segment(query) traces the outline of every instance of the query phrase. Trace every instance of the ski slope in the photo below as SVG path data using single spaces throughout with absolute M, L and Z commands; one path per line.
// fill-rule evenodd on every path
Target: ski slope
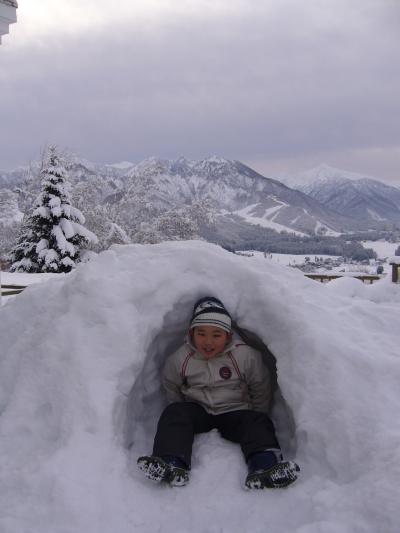
M 399 529 L 400 473 L 400 363 L 398 318 L 400 305 L 400 285 L 393 285 L 388 278 L 369 286 L 349 277 L 324 284 L 309 280 L 298 271 L 255 257 L 251 261 L 201 241 L 143 245 L 115 246 L 68 275 L 33 285 L 0 308 L 0 531 L 6 533 L 244 533 L 397 533 Z M 278 397 L 273 415 L 285 457 L 297 461 L 302 468 L 298 482 L 286 490 L 247 492 L 242 488 L 247 469 L 237 446 L 221 439 L 216 431 L 196 437 L 190 485 L 179 488 L 154 486 L 135 467 L 136 457 L 150 451 L 157 419 L 165 399 L 159 385 L 160 369 L 167 354 L 182 342 L 194 300 L 209 293 L 220 297 L 240 324 L 261 336 L 277 357 L 279 386 L 285 401 Z

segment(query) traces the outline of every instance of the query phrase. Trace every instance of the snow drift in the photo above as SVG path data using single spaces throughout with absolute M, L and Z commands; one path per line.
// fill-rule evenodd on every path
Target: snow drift
M 189 242 L 113 247 L 71 274 L 30 288 L 0 310 L 1 357 L 0 362 L 0 530 L 8 533 L 171 532 L 260 532 L 393 533 L 398 530 L 400 457 L 399 333 L 393 318 L 400 306 L 400 288 L 385 280 L 368 287 L 355 280 L 338 280 L 326 286 L 304 278 L 300 272 L 257 258 L 238 257 L 214 245 L 193 241 Z M 166 356 L 183 340 L 194 299 L 210 293 L 220 297 L 240 325 L 257 333 L 277 357 L 279 387 L 286 402 L 279 398 L 273 414 L 286 458 L 296 458 L 302 469 L 299 481 L 290 489 L 279 491 L 244 492 L 243 485 L 246 469 L 238 446 L 222 440 L 216 432 L 196 437 L 190 485 L 176 489 L 154 486 L 135 469 L 136 456 L 150 451 L 157 418 L 165 400 L 159 385 L 160 368 Z

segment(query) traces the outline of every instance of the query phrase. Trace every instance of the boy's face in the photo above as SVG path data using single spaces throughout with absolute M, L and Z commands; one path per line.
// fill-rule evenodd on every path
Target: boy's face
M 193 342 L 197 350 L 207 359 L 211 359 L 223 351 L 225 347 L 231 339 L 231 335 L 221 328 L 209 325 L 197 326 L 192 330 L 192 336 Z

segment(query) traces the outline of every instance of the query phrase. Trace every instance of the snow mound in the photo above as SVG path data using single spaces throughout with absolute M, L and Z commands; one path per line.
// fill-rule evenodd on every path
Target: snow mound
M 392 318 L 400 311 L 400 287 L 384 282 L 354 290 L 353 280 L 336 282 L 330 289 L 304 277 L 300 272 L 257 258 L 238 257 L 213 245 L 192 241 L 151 245 L 115 246 L 67 276 L 28 287 L 23 293 L 0 309 L 1 354 L 0 359 L 0 531 L 40 533 L 177 532 L 225 532 L 370 533 L 398 531 L 400 407 L 398 388 L 400 377 L 399 335 Z M 273 414 L 286 458 L 296 458 L 302 469 L 298 483 L 285 491 L 243 492 L 246 469 L 237 446 L 222 440 L 216 432 L 198 436 L 195 442 L 191 482 L 185 489 L 154 486 L 135 469 L 136 456 L 149 452 L 157 418 L 165 400 L 159 385 L 160 369 L 167 355 L 182 341 L 194 299 L 211 293 L 222 299 L 240 325 L 257 333 L 277 357 L 279 386 L 285 401 L 279 400 Z

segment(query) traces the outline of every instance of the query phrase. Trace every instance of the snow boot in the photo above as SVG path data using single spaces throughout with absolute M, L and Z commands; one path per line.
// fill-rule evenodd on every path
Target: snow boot
M 297 473 L 300 469 L 296 463 L 289 461 L 283 461 L 282 456 L 279 449 L 275 450 L 269 450 L 253 453 L 248 460 L 248 475 L 245 482 L 246 488 L 252 489 L 275 488 L 282 488 L 287 486 L 294 482 L 297 478 Z
M 172 456 L 157 457 L 155 456 L 141 456 L 137 461 L 138 468 L 143 471 L 147 478 L 157 483 L 164 482 L 168 483 L 171 486 L 183 486 L 187 484 L 189 480 L 189 474 L 185 464 L 179 458 Z
M 294 461 L 281 461 L 266 469 L 261 469 L 249 472 L 245 482 L 245 488 L 250 489 L 279 488 L 285 488 L 297 480 L 297 474 L 300 470 L 299 466 Z

